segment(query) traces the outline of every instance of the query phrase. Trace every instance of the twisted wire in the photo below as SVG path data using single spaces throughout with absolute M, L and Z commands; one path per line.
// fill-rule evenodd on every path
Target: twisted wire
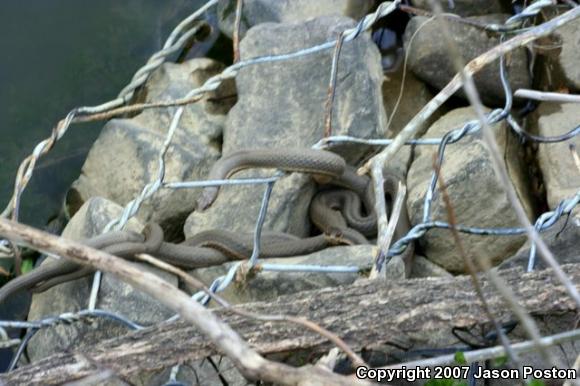
M 253 184 L 266 184 L 254 232 L 254 247 L 249 262 L 235 262 L 226 274 L 215 279 L 209 288 L 214 292 L 222 291 L 229 286 L 242 266 L 251 269 L 259 266 L 260 271 L 284 272 L 357 273 L 371 266 L 327 266 L 304 264 L 296 265 L 260 263 L 258 258 L 260 253 L 260 238 L 273 186 L 284 174 L 279 172 L 270 177 L 227 180 L 166 182 L 164 160 L 184 110 L 182 105 L 175 110 L 164 141 L 158 155 L 158 170 L 155 179 L 144 186 L 139 195 L 125 206 L 120 217 L 108 223 L 104 231 L 122 229 L 130 219 L 136 215 L 142 204 L 161 189 L 178 189 L 228 185 Z M 39 143 L 19 167 L 12 198 L 1 215 L 17 218 L 21 195 L 32 176 L 36 162 L 42 155 L 46 154 L 65 133 L 76 117 L 98 113 L 120 106 L 131 99 L 136 89 L 142 85 L 153 71 L 197 34 L 202 25 L 192 25 L 205 11 L 217 4 L 217 0 L 211 0 L 179 24 L 170 35 L 162 50 L 153 55 L 143 67 L 137 71 L 130 82 L 119 94 L 118 98 L 96 106 L 74 108 L 53 130 L 50 137 Z M 132 329 L 139 329 L 143 327 L 122 316 L 95 308 L 97 299 L 101 274 L 97 272 L 94 279 L 88 309 L 73 313 L 67 313 L 33 322 L 0 321 L 0 345 L 12 346 L 19 340 L 10 340 L 4 328 L 22 328 L 28 331 L 20 345 L 11 367 L 15 366 L 27 343 L 38 330 L 60 324 L 69 324 L 91 317 L 104 317 L 118 322 Z M 337 39 L 286 54 L 264 56 L 241 61 L 228 67 L 220 73 L 208 79 L 203 85 L 188 92 L 185 98 L 193 98 L 214 90 L 225 80 L 235 77 L 242 68 L 263 63 L 288 61 L 332 49 L 336 45 Z M 539 142 L 561 142 L 580 134 L 580 125 L 563 135 L 552 137 L 540 137 L 524 132 L 510 113 L 512 102 L 512 94 L 506 74 L 503 56 L 500 60 L 500 74 L 506 100 L 504 108 L 491 111 L 486 117 L 490 125 L 506 120 L 513 131 L 527 140 Z M 412 242 L 422 237 L 431 229 L 451 229 L 450 223 L 431 219 L 431 211 L 438 176 L 433 173 L 424 201 L 422 222 L 414 226 L 407 234 L 392 245 L 387 256 L 399 255 Z M 438 159 L 440 164 L 444 163 L 445 147 L 481 130 L 477 121 L 471 121 L 459 128 L 451 130 L 440 138 L 426 138 L 407 140 L 406 145 L 438 145 Z M 346 43 L 355 39 L 368 29 L 380 18 L 395 10 L 401 1 L 382 2 L 375 12 L 366 16 L 353 28 L 343 31 L 338 38 Z M 570 213 L 580 203 L 580 190 L 576 195 L 561 202 L 555 210 L 547 212 L 538 217 L 535 224 L 537 231 L 546 230 L 555 224 L 559 218 Z M 377 146 L 389 146 L 393 140 L 385 139 L 365 139 L 347 136 L 330 136 L 315 144 L 313 148 L 328 148 L 337 143 L 356 143 Z M 518 14 L 506 21 L 503 28 L 520 28 L 526 20 L 537 15 L 543 8 L 553 5 L 553 1 L 541 0 L 533 3 Z M 526 233 L 524 228 L 482 228 L 457 225 L 456 230 L 462 233 L 477 235 L 511 236 Z M 10 256 L 11 250 L 6 240 L 0 240 L 0 256 Z M 210 300 L 206 293 L 198 292 L 191 297 L 205 304 Z M 534 268 L 535 245 L 531 246 L 528 271 Z M 336 76 L 336 66 L 332 66 L 330 74 Z

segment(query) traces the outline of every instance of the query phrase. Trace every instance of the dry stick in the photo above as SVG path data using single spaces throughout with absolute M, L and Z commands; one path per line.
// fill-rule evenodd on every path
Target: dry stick
M 83 378 L 77 381 L 71 382 L 66 383 L 65 386 L 88 386 L 101 384 L 102 385 L 108 381 L 114 378 L 116 382 L 120 382 L 123 384 L 127 385 L 129 384 L 117 378 L 113 372 L 109 370 L 104 370 L 100 372 Z
M 86 246 L 77 242 L 67 240 L 7 219 L 0 218 L 0 235 L 37 250 L 62 256 L 82 264 L 87 264 L 97 270 L 106 271 L 156 299 L 162 304 L 180 314 L 182 318 L 192 323 L 224 354 L 228 356 L 245 376 L 252 379 L 258 379 L 283 385 L 370 385 L 370 383 L 337 375 L 319 367 L 308 366 L 296 368 L 267 360 L 254 351 L 237 333 L 219 319 L 209 310 L 191 299 L 184 293 L 150 272 L 143 271 L 133 264 L 104 252 Z
M 579 172 L 580 172 L 580 157 L 577 152 L 576 149 L 576 147 L 574 143 L 570 143 L 569 145 L 569 149 L 571 153 L 571 155 Z
M 386 213 L 386 202 L 384 199 L 385 194 L 384 187 L 384 177 L 382 173 L 372 179 L 374 191 L 376 192 L 377 201 L 375 203 L 375 211 L 377 215 L 378 240 L 377 241 L 378 249 L 372 271 L 368 278 L 373 279 L 379 277 L 383 279 L 387 279 L 387 272 L 384 260 L 385 259 L 392 240 L 391 228 L 394 233 L 392 221 L 398 221 L 399 213 L 392 211 L 396 214 L 390 223 Z M 403 74 L 398 97 L 393 109 L 388 118 L 384 132 L 388 133 L 395 115 L 403 96 L 407 70 L 408 59 L 410 48 L 419 32 L 423 27 L 434 20 L 434 18 L 430 18 L 417 29 L 410 39 L 405 55 L 403 66 Z M 406 194 L 406 185 L 404 188 Z M 384 198 L 379 200 L 378 197 Z M 400 198 L 398 194 L 397 200 Z
M 535 90 L 525 89 L 517 89 L 514 94 L 515 97 L 531 99 L 535 100 L 552 102 L 575 103 L 580 103 L 580 95 L 567 94 L 563 93 L 551 92 L 543 92 Z
M 439 366 L 456 364 L 456 358 L 455 354 L 451 354 L 433 358 L 413 361 L 386 366 L 384 368 L 394 369 L 403 367 L 410 368 Z M 478 350 L 463 352 L 466 363 L 480 362 L 495 358 L 499 358 L 505 356 L 506 352 L 504 346 L 497 346 Z M 580 340 L 580 330 L 573 330 L 542 338 L 542 344 L 547 347 L 551 347 L 568 342 L 574 342 Z M 521 354 L 535 351 L 537 346 L 535 342 L 527 341 L 515 343 L 511 346 L 516 353 Z
M 147 109 L 156 108 L 160 108 L 180 106 L 195 103 L 205 98 L 205 95 L 197 95 L 189 98 L 181 98 L 173 100 L 148 103 L 138 103 L 109 110 L 105 112 L 91 114 L 75 117 L 72 122 L 74 123 L 107 120 L 123 114 L 137 113 Z
M 331 66 L 331 72 L 326 102 L 325 103 L 325 111 L 324 134 L 323 133 L 324 138 L 331 136 L 332 132 L 332 116 L 334 104 L 336 89 L 336 85 L 338 74 L 338 69 L 339 59 L 345 35 L 341 31 L 338 36 L 333 54 Z
M 221 297 L 207 288 L 201 281 L 182 270 L 150 255 L 144 254 L 138 254 L 137 258 L 163 270 L 174 274 L 179 277 L 189 285 L 194 288 L 203 291 L 218 304 L 236 314 L 261 321 L 278 322 L 289 322 L 299 324 L 328 339 L 343 351 L 351 360 L 355 366 L 368 366 L 363 359 L 354 352 L 341 338 L 317 324 L 304 318 L 282 315 L 262 315 L 244 311 L 234 307 Z
M 380 227 L 385 227 L 384 237 L 381 237 L 379 241 L 379 249 L 369 277 L 369 279 L 381 278 L 382 279 L 387 279 L 386 268 L 381 262 L 377 261 L 377 259 L 381 258 L 381 253 L 386 253 L 388 250 L 392 241 L 404 204 L 405 206 L 406 190 L 406 185 L 399 181 L 397 190 L 397 194 L 392 207 L 390 219 L 387 220 L 385 211 L 383 216 L 379 216 L 378 221 L 381 222 L 387 222 L 386 226 L 384 224 Z
M 388 133 L 395 115 L 398 111 L 399 106 L 402 100 L 405 88 L 405 84 L 407 76 L 408 64 L 409 53 L 412 46 L 418 33 L 427 25 L 434 20 L 434 17 L 430 17 L 425 23 L 421 24 L 413 34 L 410 39 L 405 50 L 405 54 L 404 58 L 402 71 L 401 84 L 396 102 L 391 113 L 388 118 L 386 127 L 384 131 L 386 133 Z
M 239 48 L 240 36 L 241 20 L 242 14 L 243 0 L 237 0 L 236 5 L 235 20 L 234 24 L 233 37 L 233 63 L 237 63 L 240 59 L 240 53 Z
M 368 174 L 372 169 L 378 171 L 373 165 L 384 165 L 387 161 L 391 161 L 396 153 L 404 144 L 408 140 L 415 135 L 420 128 L 422 123 L 429 119 L 433 113 L 457 91 L 462 87 L 463 81 L 460 74 L 456 74 L 452 80 L 427 104 L 421 110 L 404 128 L 390 145 L 370 160 L 359 170 L 359 174 Z M 501 56 L 515 49 L 523 46 L 537 39 L 548 35 L 560 27 L 580 16 L 580 7 L 577 7 L 545 23 L 527 31 L 501 44 L 496 46 L 468 63 L 464 69 L 467 74 L 472 75 Z
M 65 386 L 83 386 L 100 385 L 104 384 L 109 380 L 113 380 L 115 384 L 130 385 L 123 377 L 118 376 L 115 372 L 108 368 L 104 368 L 96 361 L 85 353 L 78 354 L 80 360 L 86 363 L 90 364 L 96 368 L 98 372 L 87 376 L 75 381 L 65 383 Z
M 519 365 L 519 358 L 512 348 L 508 339 L 503 331 L 501 326 L 493 314 L 485 298 L 481 284 L 477 276 L 477 269 L 471 256 L 466 253 L 457 230 L 457 225 L 455 211 L 448 193 L 446 183 L 441 170 L 441 165 L 438 161 L 437 153 L 433 153 L 433 169 L 438 177 L 437 180 L 447 214 L 448 220 L 453 238 L 460 255 L 463 259 L 477 296 L 481 302 L 485 313 L 488 318 L 493 324 L 502 345 L 505 349 L 510 359 Z
M 496 24 L 485 23 L 479 22 L 475 20 L 471 20 L 460 16 L 456 14 L 447 12 L 440 15 L 449 20 L 463 24 L 469 25 L 489 32 L 498 33 L 502 32 L 493 28 Z M 401 11 L 419 16 L 429 17 L 433 17 L 433 13 L 426 10 L 402 4 L 398 7 Z
M 580 355 L 578 355 L 572 367 L 577 373 L 580 371 Z M 576 380 L 568 380 L 564 382 L 563 386 L 571 386 L 572 384 L 576 385 L 580 384 L 580 382 L 579 381 L 575 379 Z
M 207 97 L 203 95 L 197 95 L 190 98 L 182 98 L 173 100 L 149 103 L 141 103 L 128 106 L 119 107 L 105 112 L 90 114 L 74 117 L 71 121 L 71 123 L 87 122 L 105 120 L 121 115 L 126 114 L 140 112 L 146 109 L 155 108 L 161 108 L 185 105 L 195 103 Z M 43 155 L 50 151 L 56 142 L 57 138 L 57 134 L 65 123 L 68 117 L 59 121 L 53 128 L 49 144 L 41 154 Z M 17 171 L 17 176 L 22 176 L 22 180 L 26 185 L 31 177 L 25 177 L 24 174 L 28 168 L 29 163 L 34 162 L 34 155 L 32 154 L 23 160 Z M 9 204 L 13 209 L 11 215 L 12 219 L 16 221 L 18 217 L 20 194 L 14 195 Z
M 71 123 L 86 122 L 102 120 L 106 120 L 124 114 L 138 112 L 151 108 L 160 108 L 185 105 L 197 102 L 205 97 L 201 95 L 197 95 L 190 98 L 183 98 L 174 100 L 150 103 L 143 103 L 126 106 L 113 109 L 106 112 L 83 115 L 72 118 Z M 27 184 L 31 176 L 26 176 L 25 174 L 29 164 L 32 162 L 36 162 L 33 153 L 23 160 L 18 169 L 17 174 L 17 179 L 21 178 L 22 184 Z M 41 154 L 41 156 L 49 152 L 55 144 L 61 127 L 65 124 L 68 117 L 60 120 L 53 128 L 48 144 Z M 6 211 L 3 215 L 10 215 L 14 221 L 18 219 L 18 212 L 21 193 L 13 195 L 8 205 L 8 208 L 12 207 L 12 211 Z M 15 191 L 18 191 L 19 186 L 15 186 Z
M 377 218 L 377 223 L 378 239 L 377 244 L 379 247 L 373 266 L 373 270 L 375 273 L 369 278 L 373 279 L 378 278 L 386 279 L 385 261 L 387 252 L 380 249 L 380 247 L 383 243 L 383 240 L 386 236 L 389 223 L 387 215 L 387 208 L 384 187 L 384 175 L 382 170 L 375 176 L 373 175 L 372 181 L 375 194 L 375 210 Z
M 383 166 L 388 161 L 392 160 L 397 151 L 403 146 L 405 142 L 416 134 L 426 120 L 463 85 L 463 76 L 471 76 L 488 64 L 505 54 L 551 33 L 555 30 L 580 16 L 580 7 L 576 7 L 557 17 L 507 41 L 494 47 L 490 50 L 469 62 L 464 68 L 463 73 L 456 74 L 443 90 L 432 99 L 404 128 L 390 145 L 370 160 L 359 170 L 359 174 L 365 174 L 371 171 L 373 179 L 380 178 Z M 486 127 L 484 119 L 482 128 L 485 140 L 490 148 L 495 172 L 501 179 L 502 185 L 506 187 L 509 200 L 513 203 L 519 219 L 525 226 L 529 239 L 536 244 L 541 255 L 549 266 L 553 268 L 556 276 L 564 285 L 566 289 L 575 302 L 580 306 L 580 295 L 577 290 L 568 279 L 545 244 L 529 221 L 518 199 L 510 180 L 501 164 L 501 157 L 494 140 Z M 378 212 L 381 208 L 378 204 L 379 198 L 378 195 L 375 205 Z
M 198 102 L 202 100 L 211 101 L 222 101 L 220 100 L 235 98 L 237 95 L 227 95 L 219 97 L 210 97 L 206 94 L 198 95 L 188 98 L 182 98 L 171 100 L 147 103 L 138 103 L 109 110 L 105 112 L 89 114 L 76 117 L 72 120 L 72 123 L 90 122 L 94 121 L 107 120 L 121 115 L 141 112 L 147 109 L 172 107 L 181 106 Z
M 464 89 L 468 99 L 476 114 L 483 133 L 484 141 L 488 145 L 495 174 L 501 176 L 502 184 L 506 189 L 510 203 L 517 209 L 521 208 L 521 214 L 518 214 L 518 218 L 523 225 L 532 227 L 522 206 L 518 199 L 510 179 L 505 168 L 501 154 L 486 118 L 484 108 L 472 77 L 463 68 L 462 58 L 455 43 L 452 38 L 447 24 L 443 21 L 440 25 L 442 31 L 456 68 L 462 78 Z M 533 320 L 521 306 L 511 290 L 497 274 L 491 270 L 491 266 L 486 259 L 482 259 L 480 263 L 492 282 L 518 318 L 527 333 L 538 346 L 540 353 L 547 362 L 551 364 L 561 365 L 558 361 L 541 343 L 541 335 L 537 326 Z M 438 18 L 442 10 L 438 0 L 429 0 Z M 577 292 L 575 286 L 571 284 L 572 289 Z M 568 278 L 564 275 L 565 280 L 569 282 Z M 561 269 L 559 265 L 555 264 Z

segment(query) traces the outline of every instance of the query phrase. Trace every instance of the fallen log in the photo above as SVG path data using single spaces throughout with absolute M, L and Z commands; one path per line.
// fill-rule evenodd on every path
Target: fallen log
M 250 303 L 237 307 L 253 313 L 273 315 L 278 314 L 302 316 L 337 334 L 356 350 L 381 347 L 382 352 L 391 348 L 443 347 L 458 341 L 450 331 L 454 328 L 478 328 L 489 324 L 467 276 L 448 279 L 417 279 L 398 282 L 364 281 L 348 287 L 330 288 L 284 296 L 270 303 Z M 93 375 L 105 369 L 125 379 L 140 373 L 159 370 L 177 364 L 218 354 L 214 347 L 192 325 L 181 322 L 162 323 L 162 324 L 90 347 L 83 347 L 73 353 L 58 353 L 35 363 L 0 376 L 0 381 L 9 384 L 60 384 Z M 322 353 L 332 347 L 324 338 L 295 324 L 274 322 L 260 322 L 237 315 L 226 309 L 216 311 L 217 316 L 227 323 L 260 353 L 265 355 L 304 351 Z M 553 324 L 558 319 L 566 321 L 578 311 L 576 305 L 555 278 L 551 269 L 526 274 L 518 269 L 502 271 L 501 275 L 513 289 L 521 304 L 538 320 L 548 316 Z M 482 277 L 482 287 L 490 307 L 497 319 L 506 322 L 514 319 L 510 311 L 489 282 Z M 580 282 L 580 264 L 562 266 L 576 287 Z

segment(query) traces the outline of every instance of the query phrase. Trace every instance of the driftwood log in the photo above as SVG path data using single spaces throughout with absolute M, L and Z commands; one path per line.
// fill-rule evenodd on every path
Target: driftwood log
M 356 350 L 378 348 L 385 352 L 396 348 L 441 347 L 457 341 L 451 333 L 452 327 L 478 328 L 489 324 L 467 276 L 449 279 L 418 279 L 399 282 L 366 281 L 347 287 L 310 291 L 282 297 L 271 303 L 252 303 L 239 306 L 244 310 L 260 314 L 279 314 L 303 316 L 337 334 Z M 97 346 L 80 348 L 77 352 L 59 353 L 30 365 L 0 376 L 0 381 L 9 384 L 60 384 L 93 375 L 106 369 L 125 379 L 140 373 L 158 370 L 175 364 L 219 354 L 195 328 L 183 322 L 170 322 L 104 342 Z M 277 322 L 260 322 L 239 316 L 226 309 L 216 311 L 217 315 L 239 333 L 259 352 L 265 355 L 305 351 L 322 353 L 332 347 L 324 338 L 297 325 Z M 503 271 L 501 275 L 513 289 L 521 304 L 538 320 L 547 317 L 557 325 L 559 319 L 567 326 L 571 315 L 576 315 L 577 307 L 549 270 L 525 274 L 520 269 Z M 487 280 L 482 277 L 482 286 L 488 302 L 496 318 L 501 321 L 515 320 L 512 314 Z M 565 272 L 576 285 L 580 282 L 580 264 L 564 266 Z

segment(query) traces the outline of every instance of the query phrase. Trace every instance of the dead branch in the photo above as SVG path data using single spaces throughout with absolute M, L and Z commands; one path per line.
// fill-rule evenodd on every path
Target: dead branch
M 139 290 L 143 291 L 179 314 L 186 321 L 196 326 L 199 331 L 215 345 L 216 349 L 230 358 L 241 372 L 250 379 L 260 379 L 285 385 L 342 385 L 369 384 L 365 382 L 352 380 L 329 372 L 319 367 L 307 367 L 295 368 L 267 360 L 258 354 L 230 327 L 224 323 L 212 312 L 190 298 L 184 293 L 152 273 L 141 270 L 135 265 L 107 253 L 87 247 L 82 244 L 59 237 L 7 219 L 0 218 L 0 236 L 9 238 L 18 243 L 46 253 L 51 253 L 72 259 L 76 262 L 89 265 L 98 270 L 109 272 Z M 111 368 L 102 363 L 91 355 L 89 356 L 104 368 Z M 172 345 L 183 345 L 183 341 Z M 134 362 L 140 367 L 140 361 Z M 47 384 L 45 380 L 40 383 Z
M 414 348 L 423 347 L 446 347 L 458 341 L 452 334 L 452 328 L 478 328 L 489 324 L 468 276 L 447 279 L 419 279 L 396 282 L 378 281 L 365 281 L 349 287 L 325 289 L 284 296 L 271 303 L 251 303 L 236 308 L 256 314 L 275 314 L 280 313 L 303 316 L 338 334 L 355 350 L 380 348 L 384 353 L 400 352 L 398 347 Z M 149 371 L 156 371 L 176 364 L 213 355 L 219 352 L 196 327 L 184 322 L 166 323 L 91 347 L 80 348 L 77 353 L 60 353 L 0 377 L 0 382 L 34 384 L 56 384 L 91 375 L 100 370 L 78 358 L 88 355 L 103 368 L 111 369 L 119 376 L 127 377 Z M 324 353 L 333 346 L 323 336 L 292 323 L 259 323 L 228 310 L 217 310 L 214 319 L 219 318 L 241 334 L 262 355 L 303 351 Z M 563 321 L 573 320 L 578 309 L 576 303 L 568 297 L 565 288 L 554 278 L 551 270 L 523 274 L 521 270 L 503 270 L 501 275 L 528 311 L 537 318 L 550 316 L 550 323 L 556 325 Z M 514 319 L 511 312 L 488 279 L 481 276 L 481 287 L 490 308 L 498 320 L 503 322 Z M 566 273 L 574 283 L 580 283 L 580 264 L 563 266 Z
M 377 167 L 377 175 L 385 163 L 391 160 L 396 153 L 404 144 L 409 139 L 415 136 L 420 129 L 422 124 L 445 102 L 456 92 L 463 86 L 462 76 L 458 73 L 428 104 L 424 106 L 421 110 L 403 129 L 397 136 L 392 144 L 376 155 L 361 168 L 360 173 L 365 174 L 369 172 L 374 163 Z M 580 17 L 580 7 L 576 7 L 551 20 L 496 46 L 483 54 L 472 60 L 465 66 L 464 70 L 468 75 L 473 75 L 492 62 L 511 51 L 524 46 L 540 38 L 548 35 L 567 23 Z

